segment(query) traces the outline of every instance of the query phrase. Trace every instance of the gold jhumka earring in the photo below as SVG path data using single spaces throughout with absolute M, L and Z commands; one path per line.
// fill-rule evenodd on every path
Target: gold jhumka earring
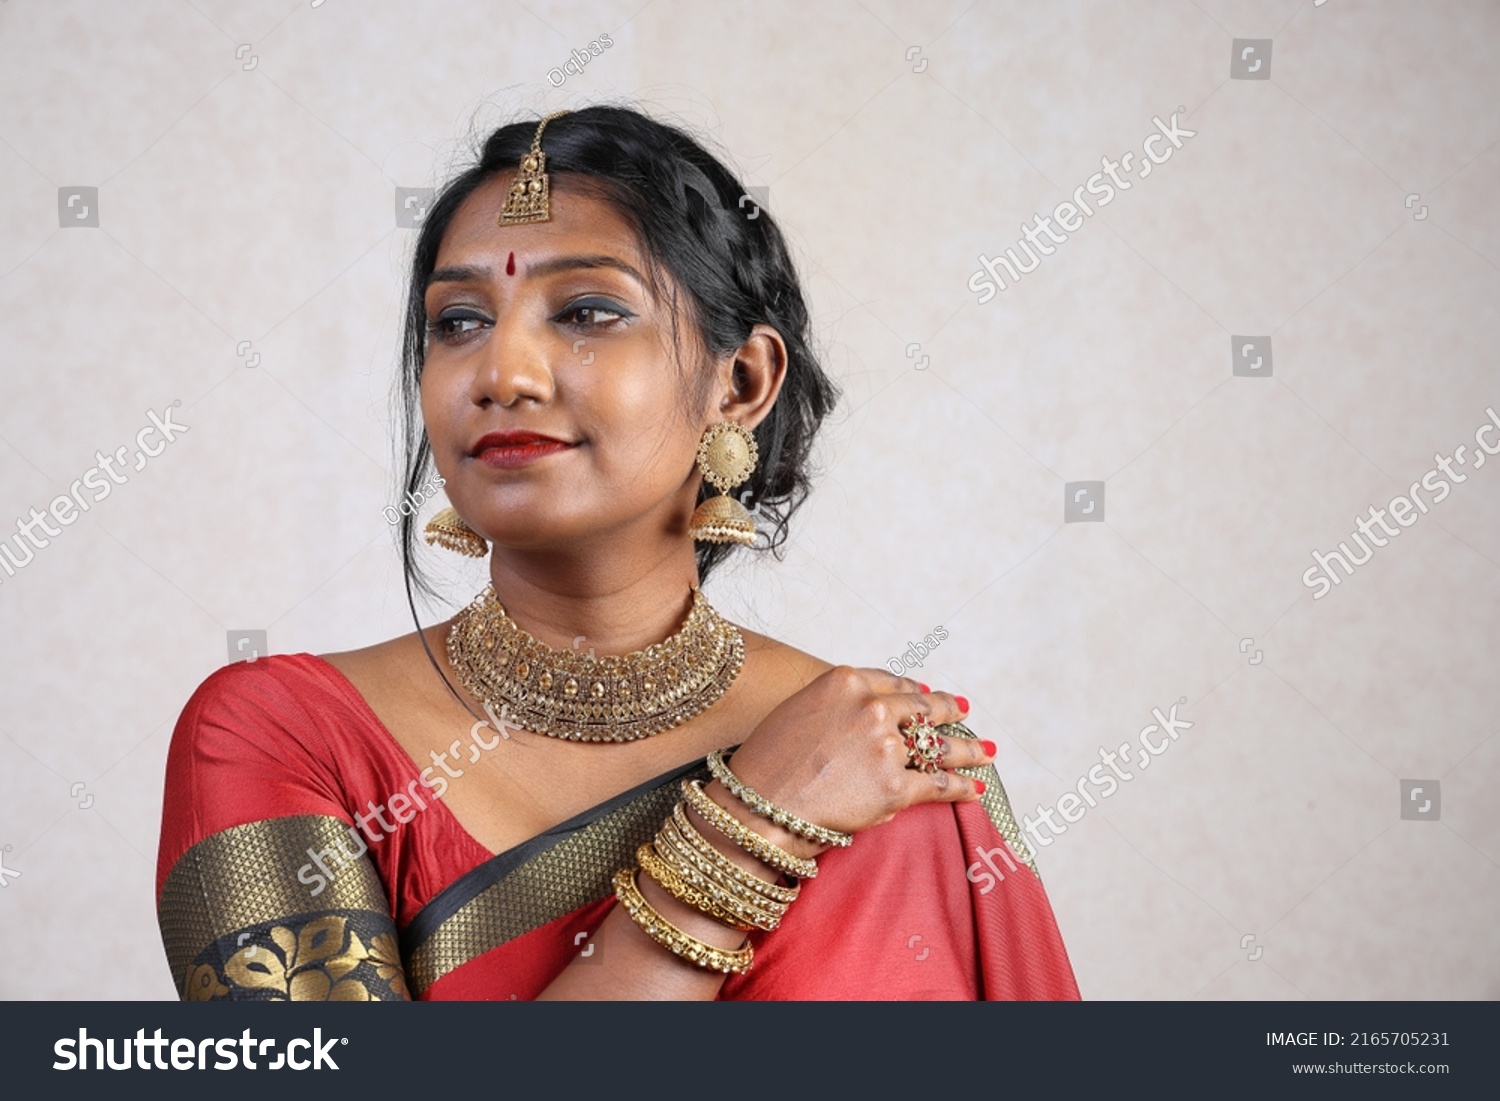
M 720 495 L 708 498 L 697 507 L 690 522 L 689 536 L 696 541 L 753 545 L 756 533 L 754 520 L 741 502 L 728 494 L 728 490 L 747 480 L 758 462 L 758 447 L 752 434 L 739 424 L 727 421 L 709 426 L 700 443 L 696 460 L 705 480 L 720 490 Z
M 478 558 L 486 557 L 490 547 L 484 538 L 468 526 L 452 507 L 445 507 L 433 516 L 424 529 L 424 537 L 428 543 L 456 553 Z

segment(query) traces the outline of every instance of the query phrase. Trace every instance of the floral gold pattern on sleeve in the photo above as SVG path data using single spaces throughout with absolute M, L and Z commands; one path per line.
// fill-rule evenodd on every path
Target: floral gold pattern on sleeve
M 367 856 L 342 866 L 316 896 L 297 870 L 315 853 L 348 840 L 348 824 L 330 816 L 298 816 L 258 821 L 222 831 L 194 845 L 172 868 L 159 898 L 158 915 L 168 960 L 183 1000 L 405 1000 L 410 998 L 395 930 L 383 884 Z
M 246 1000 L 345 1001 L 405 1000 L 409 998 L 393 932 L 361 937 L 359 915 L 323 914 L 301 923 L 276 924 L 258 931 L 247 930 L 215 945 L 226 953 L 221 969 L 208 962 L 194 962 L 186 977 L 184 997 L 188 1000 L 239 999 Z
M 208 964 L 199 964 L 190 966 L 184 988 L 184 1001 L 208 1001 L 223 997 L 229 993 L 229 988 L 221 982 L 214 967 Z

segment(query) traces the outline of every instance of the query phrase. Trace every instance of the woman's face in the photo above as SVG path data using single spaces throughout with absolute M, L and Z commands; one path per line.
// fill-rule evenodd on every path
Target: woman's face
M 701 432 L 713 420 L 711 386 L 697 409 L 673 351 L 671 317 L 647 286 L 647 260 L 628 225 L 607 203 L 570 187 L 566 178 L 553 175 L 549 222 L 512 226 L 495 224 L 510 182 L 509 174 L 490 181 L 466 198 L 445 232 L 425 294 L 429 333 L 420 391 L 423 417 L 448 498 L 470 526 L 499 546 L 532 549 L 602 537 L 618 549 L 623 528 L 634 527 L 652 536 L 681 538 L 696 495 L 695 454 Z M 702 368 L 701 353 L 684 358 L 689 373 Z

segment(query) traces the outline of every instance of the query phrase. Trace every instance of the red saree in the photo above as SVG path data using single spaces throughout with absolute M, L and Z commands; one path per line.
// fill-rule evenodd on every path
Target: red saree
M 497 856 L 484 849 L 460 826 L 439 797 L 446 788 L 443 770 L 416 765 L 340 672 L 314 655 L 298 654 L 227 666 L 204 681 L 179 718 L 169 754 L 156 888 L 163 945 L 183 999 L 532 999 L 576 957 L 593 955 L 587 939 L 614 903 L 610 879 L 672 811 L 682 777 L 708 777 L 702 761 L 690 762 Z M 723 984 L 723 999 L 1077 999 L 1079 993 L 1048 902 L 1034 869 L 1012 854 L 1026 852 L 997 774 L 987 767 L 981 803 L 919 805 L 860 835 L 852 847 L 827 851 L 778 931 L 754 936 L 756 964 Z M 452 759 L 459 770 L 487 746 L 464 745 Z M 950 736 L 974 736 L 957 724 L 943 729 Z

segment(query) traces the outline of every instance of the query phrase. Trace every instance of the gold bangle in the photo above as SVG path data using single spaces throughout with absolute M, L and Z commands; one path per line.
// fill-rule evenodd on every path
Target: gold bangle
M 787 811 L 768 800 L 735 776 L 726 762 L 725 751 L 721 749 L 708 754 L 707 764 L 716 779 L 750 810 L 798 836 L 820 844 L 847 848 L 853 841 L 852 834 L 820 826 Z
M 707 874 L 712 875 L 727 887 L 743 887 L 770 902 L 789 904 L 797 899 L 801 886 L 787 886 L 759 877 L 737 864 L 704 837 L 687 817 L 684 805 L 680 800 L 674 808 L 673 814 L 664 825 L 663 832 L 669 843 L 687 851 L 690 859 Z
M 779 918 L 781 911 L 773 915 L 770 903 L 738 884 L 726 884 L 717 878 L 700 862 L 702 858 L 682 845 L 665 826 L 658 834 L 652 845 L 654 857 L 664 862 L 688 885 L 707 895 L 721 906 L 749 922 L 752 912 L 757 916 L 751 924 L 760 927 L 760 918 Z M 643 862 L 643 870 L 652 871 Z
M 622 868 L 612 877 L 616 896 L 634 922 L 653 940 L 679 957 L 706 969 L 728 974 L 742 974 L 749 970 L 753 961 L 753 947 L 747 945 L 739 950 L 725 950 L 706 943 L 677 928 L 660 915 L 639 890 L 636 880 L 637 868 Z
M 693 858 L 672 840 L 669 829 L 664 828 L 658 835 L 656 842 L 640 847 L 650 852 L 648 858 L 640 861 L 642 868 L 662 883 L 657 873 L 661 865 L 682 884 L 703 896 L 720 911 L 730 915 L 731 920 L 723 922 L 741 928 L 746 921 L 751 927 L 771 931 L 779 926 L 789 904 L 772 901 L 738 884 L 726 885 L 718 881 L 706 870 L 693 862 Z M 694 900 L 677 896 L 683 901 L 698 905 Z
M 726 875 L 756 890 L 772 901 L 788 903 L 796 900 L 800 893 L 801 887 L 800 883 L 789 886 L 763 879 L 737 864 L 704 836 L 686 815 L 686 804 L 680 801 L 675 805 L 670 821 L 675 825 L 677 837 L 710 861 Z
M 687 803 L 716 829 L 739 847 L 778 871 L 803 880 L 816 877 L 817 867 L 813 860 L 792 855 L 748 828 L 704 791 L 701 780 L 683 780 L 682 791 Z
M 725 900 L 689 881 L 682 873 L 659 855 L 649 842 L 639 846 L 636 856 L 641 869 L 677 900 L 694 908 L 724 925 L 746 932 L 756 928 L 764 928 L 760 921 L 740 912 L 738 900 L 726 905 Z M 771 922 L 771 929 L 779 924 L 779 919 L 765 919 Z

